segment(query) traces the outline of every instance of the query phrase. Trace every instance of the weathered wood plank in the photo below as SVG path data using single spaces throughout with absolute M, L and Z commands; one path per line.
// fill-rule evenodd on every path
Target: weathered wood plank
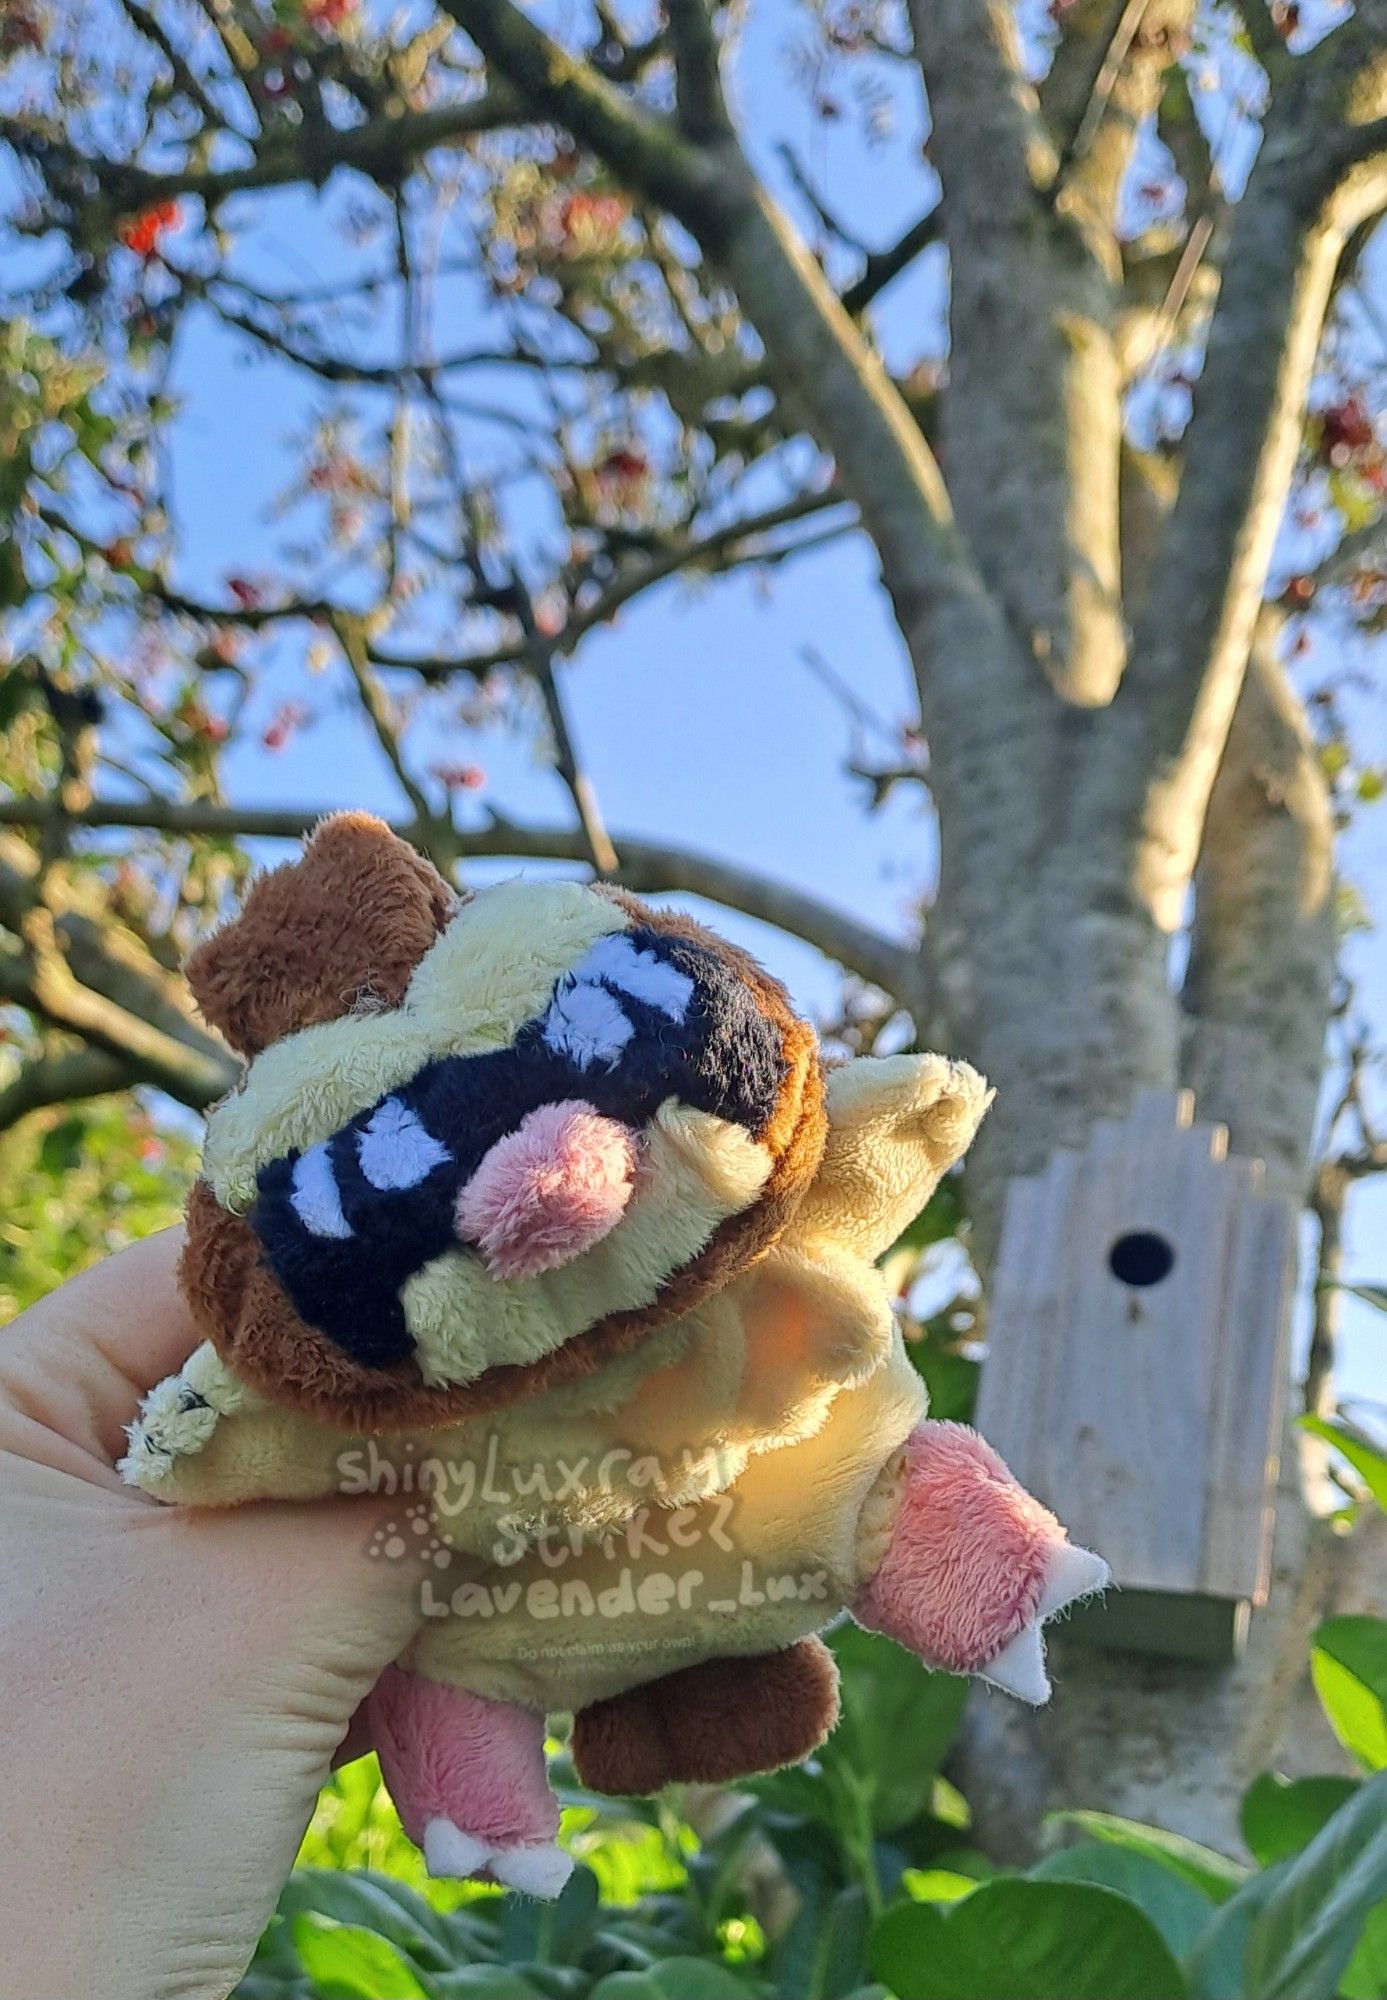
M 1200 1587 L 1208 1593 L 1264 1601 L 1268 1589 L 1295 1249 L 1295 1218 L 1288 1202 L 1256 1195 L 1239 1206 L 1223 1319 L 1223 1335 L 1214 1383 L 1214 1446 L 1207 1477 L 1207 1505 Z
M 1103 1551 L 1120 1586 L 1170 1602 L 1175 1650 L 1181 1650 L 1179 1603 L 1220 1599 L 1219 1630 L 1241 1629 L 1245 1618 L 1226 1614 L 1265 1592 L 1295 1223 L 1286 1206 L 1263 1196 L 1260 1164 L 1227 1156 L 1226 1127 L 1196 1123 L 1191 1093 L 1145 1092 L 1125 1122 L 1100 1122 L 1083 1154 L 1063 1153 L 1010 1191 L 999 1255 L 977 1419 L 1021 1480 L 1061 1515 L 1075 1539 Z

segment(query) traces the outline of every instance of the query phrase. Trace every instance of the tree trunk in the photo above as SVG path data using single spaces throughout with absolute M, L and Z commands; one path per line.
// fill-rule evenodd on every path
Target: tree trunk
M 969 1189 L 983 1266 L 995 1248 L 1007 1179 L 1038 1170 L 1057 1147 L 1081 1145 L 1096 1120 L 1125 1113 L 1137 1088 L 1195 1086 L 1202 1117 L 1227 1122 L 1234 1149 L 1266 1160 L 1269 1184 L 1299 1201 L 1305 1185 L 1332 970 L 1330 811 L 1302 717 L 1273 655 L 1271 631 L 1264 632 L 1209 813 L 1183 1005 L 1171 981 L 1169 943 L 1142 914 L 1134 890 L 1095 879 L 1095 862 L 1057 842 L 1021 896 L 960 866 L 952 924 L 933 933 L 950 1047 L 977 1059 L 1000 1089 Z M 1054 1640 L 1056 1699 L 1039 1715 L 986 1690 L 974 1697 L 958 1762 L 981 1844 L 1001 1858 L 1022 1859 L 1043 1842 L 1045 1813 L 1084 1805 L 1151 1822 L 1229 1850 L 1239 1847 L 1238 1804 L 1250 1780 L 1271 1763 L 1293 1774 L 1333 1767 L 1342 1756 L 1318 1714 L 1305 1673 L 1314 1626 L 1334 1609 L 1367 1607 L 1382 1536 L 1335 1537 L 1322 1526 L 1322 1450 L 1288 1426 L 1283 1452 L 1270 1599 L 1254 1616 L 1246 1655 L 1230 1668 L 1121 1657 Z

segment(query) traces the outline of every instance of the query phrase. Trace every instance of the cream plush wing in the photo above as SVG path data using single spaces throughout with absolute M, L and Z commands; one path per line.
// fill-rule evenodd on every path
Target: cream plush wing
M 879 1257 L 923 1207 L 944 1173 L 964 1155 L 994 1095 L 982 1076 L 968 1065 L 936 1054 L 902 1054 L 888 1058 L 859 1058 L 827 1073 L 828 1138 L 823 1162 L 787 1235 L 792 1240 L 835 1239 L 869 1261 Z

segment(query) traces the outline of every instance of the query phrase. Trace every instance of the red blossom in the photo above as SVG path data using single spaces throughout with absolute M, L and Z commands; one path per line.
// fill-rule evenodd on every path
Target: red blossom
M 626 202 L 619 196 L 578 191 L 564 197 L 558 208 L 558 230 L 563 249 L 590 253 L 608 243 L 619 231 L 629 212 Z
M 253 581 L 239 575 L 232 575 L 226 579 L 226 588 L 243 610 L 255 610 L 261 602 L 261 590 Z
M 123 222 L 116 231 L 120 243 L 148 262 L 157 254 L 162 237 L 178 226 L 181 211 L 179 203 L 172 199 L 155 204 Z
M 485 786 L 487 779 L 485 769 L 475 764 L 440 764 L 431 766 L 431 775 L 450 790 L 480 790 Z
M 306 720 L 308 712 L 303 704 L 295 702 L 284 702 L 279 708 L 262 733 L 262 743 L 266 749 L 276 752 L 282 750 L 302 723 Z
M 320 30 L 330 30 L 338 28 L 355 10 L 357 0 L 303 0 L 303 14 L 306 21 L 312 26 Z
M 1355 394 L 1348 394 L 1339 402 L 1325 409 L 1321 416 L 1321 453 L 1336 465 L 1342 465 L 1357 452 L 1367 449 L 1375 443 L 1375 431 L 1372 419 L 1361 398 Z
M 284 27 L 276 25 L 268 28 L 261 40 L 260 47 L 262 58 L 268 61 L 272 61 L 288 53 L 293 47 L 293 38 Z
M 634 447 L 618 446 L 607 454 L 593 469 L 600 488 L 639 485 L 649 476 L 649 463 L 644 454 Z

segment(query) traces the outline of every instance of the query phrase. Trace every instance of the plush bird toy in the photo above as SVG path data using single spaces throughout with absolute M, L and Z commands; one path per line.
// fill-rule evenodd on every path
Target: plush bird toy
M 371 1553 L 421 1566 L 418 1636 L 371 1696 L 372 1736 L 403 1823 L 435 1874 L 480 1875 L 538 1895 L 556 1895 L 569 1871 L 543 1755 L 547 1713 L 573 1712 L 572 1755 L 584 1783 L 610 1793 L 648 1793 L 671 1781 L 726 1781 L 804 1758 L 836 1720 L 835 1664 L 817 1634 L 846 1612 L 948 1671 L 977 1674 L 1033 1703 L 1047 1698 L 1040 1624 L 1107 1580 L 1101 1559 L 1077 1548 L 971 1429 L 924 1419 L 925 1400 L 875 1263 L 969 1144 L 989 1099 L 975 1071 L 929 1054 L 822 1065 L 813 1032 L 757 963 L 702 927 L 606 887 L 520 879 L 459 899 L 430 865 L 373 818 L 346 813 L 323 821 L 299 860 L 256 881 L 239 916 L 195 951 L 187 972 L 203 1014 L 247 1060 L 241 1082 L 210 1114 L 201 1176 L 190 1194 L 181 1281 L 204 1344 L 146 1399 L 121 1470 L 162 1500 L 207 1506 L 380 1490 L 400 1496 L 399 1520 Z

